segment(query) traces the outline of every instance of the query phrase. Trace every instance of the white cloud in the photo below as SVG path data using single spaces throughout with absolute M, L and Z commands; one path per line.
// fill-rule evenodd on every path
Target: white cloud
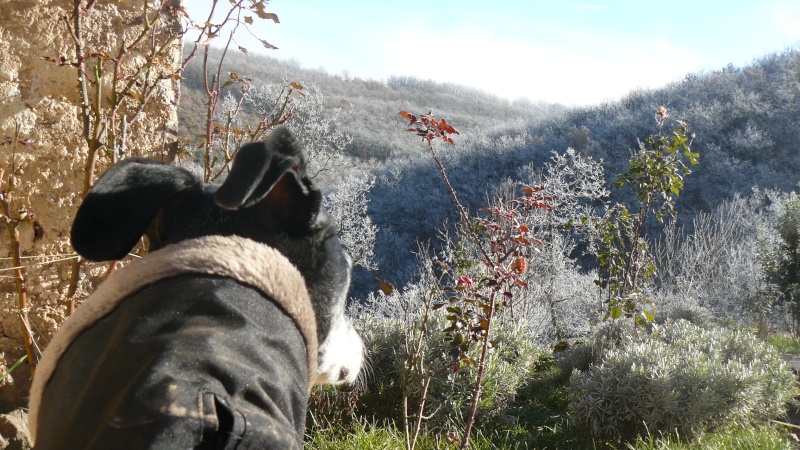
M 389 51 L 384 52 L 380 63 L 386 66 L 386 72 L 473 86 L 512 100 L 519 97 L 569 104 L 588 104 L 621 97 L 636 87 L 657 87 L 683 77 L 686 73 L 696 70 L 702 60 L 699 55 L 689 49 L 679 48 L 657 39 L 633 39 L 626 36 L 607 37 L 570 34 L 551 36 L 548 42 L 538 43 L 508 38 L 499 38 L 479 29 L 461 29 L 457 31 L 442 32 L 406 25 L 402 29 L 412 29 L 415 39 L 387 37 Z
M 781 2 L 774 5 L 773 19 L 776 29 L 784 38 L 788 40 L 787 45 L 791 45 L 800 39 L 800 3 L 794 2 Z
M 699 23 L 674 19 L 652 20 L 647 27 L 636 26 L 635 20 L 649 8 L 611 10 L 618 5 L 601 0 L 585 0 L 581 3 L 549 8 L 526 2 L 524 7 L 514 2 L 501 2 L 492 7 L 478 6 L 479 1 L 469 1 L 461 8 L 444 9 L 448 14 L 441 15 L 437 6 L 415 1 L 412 8 L 405 2 L 388 2 L 401 8 L 387 8 L 385 3 L 364 1 L 324 11 L 308 14 L 307 8 L 289 2 L 277 9 L 284 23 L 259 29 L 259 34 L 282 49 L 268 54 L 281 58 L 299 60 L 304 67 L 323 67 L 334 74 L 344 71 L 361 78 L 385 79 L 391 75 L 407 75 L 476 87 L 509 99 L 525 96 L 530 99 L 571 104 L 587 104 L 620 97 L 637 88 L 660 87 L 691 72 L 716 69 L 728 63 L 745 64 L 769 51 L 779 51 L 800 41 L 800 1 L 780 0 L 755 7 L 734 4 L 723 11 L 720 6 L 703 5 L 705 17 Z M 260 45 L 243 35 L 240 42 L 251 51 L 257 51 Z M 620 14 L 634 22 L 631 27 L 619 26 Z M 717 21 L 708 14 L 725 12 Z

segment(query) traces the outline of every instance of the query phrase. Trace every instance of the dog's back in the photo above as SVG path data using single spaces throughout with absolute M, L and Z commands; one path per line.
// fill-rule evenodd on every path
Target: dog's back
M 117 310 L 84 332 L 62 357 L 60 367 L 54 372 L 42 397 L 38 417 L 36 445 L 39 449 L 102 449 L 249 448 L 260 449 L 301 448 L 308 390 L 306 352 L 302 337 L 290 318 L 274 303 L 252 288 L 227 278 L 187 275 L 160 282 L 127 299 Z M 65 417 L 63 411 L 79 411 Z

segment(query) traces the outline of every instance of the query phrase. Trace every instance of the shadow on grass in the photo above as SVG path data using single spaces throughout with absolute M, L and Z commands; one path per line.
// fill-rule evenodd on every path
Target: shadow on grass
M 539 369 L 530 380 L 519 392 L 515 399 L 502 414 L 481 426 L 482 438 L 490 442 L 494 448 L 525 449 L 600 449 L 612 448 L 601 442 L 596 441 L 589 433 L 572 425 L 567 415 L 569 376 L 553 365 Z

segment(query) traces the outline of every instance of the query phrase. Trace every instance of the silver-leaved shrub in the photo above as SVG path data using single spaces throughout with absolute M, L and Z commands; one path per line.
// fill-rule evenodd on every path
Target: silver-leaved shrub
M 433 311 L 426 303 L 430 301 L 431 280 L 424 277 L 419 283 L 412 283 L 387 295 L 370 295 L 364 304 L 351 307 L 349 313 L 365 344 L 369 367 L 360 387 L 362 391 L 359 412 L 376 420 L 391 421 L 402 427 L 404 413 L 414 422 L 421 401 L 425 402 L 424 413 L 427 429 L 448 429 L 462 426 L 470 406 L 470 392 L 477 368 L 473 365 L 460 365 L 452 358 L 451 349 L 444 337 L 444 330 L 448 325 L 442 309 Z M 533 367 L 541 352 L 528 328 L 499 322 L 494 327 L 493 345 L 489 352 L 482 388 L 483 394 L 478 406 L 478 416 L 483 419 L 496 416 L 513 400 L 529 378 Z M 475 347 L 466 355 L 474 360 L 478 360 L 480 348 Z M 429 388 L 425 389 L 425 381 L 430 378 Z M 403 404 L 407 403 L 407 412 L 403 411 Z
M 627 330 L 619 331 L 615 345 L 605 346 L 596 362 L 583 371 L 576 369 L 572 372 L 569 411 L 574 421 L 589 428 L 594 434 L 627 438 L 645 434 L 670 434 L 688 438 L 724 425 L 747 424 L 780 416 L 795 392 L 794 375 L 773 347 L 761 341 L 750 330 L 698 326 L 684 320 L 669 321 L 655 329 L 654 333 Z

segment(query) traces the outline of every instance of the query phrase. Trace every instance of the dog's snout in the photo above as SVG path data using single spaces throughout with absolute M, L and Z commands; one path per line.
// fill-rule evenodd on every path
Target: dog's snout
M 354 383 L 361 369 L 364 358 L 364 347 L 362 341 L 350 322 L 343 315 L 335 319 L 328 335 L 319 348 L 319 371 L 315 384 L 331 384 Z

